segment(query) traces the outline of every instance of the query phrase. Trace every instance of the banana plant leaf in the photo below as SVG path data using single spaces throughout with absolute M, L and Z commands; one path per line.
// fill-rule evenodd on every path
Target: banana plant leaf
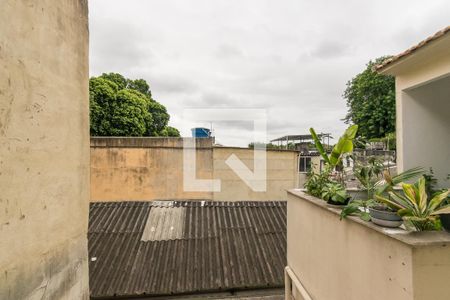
M 328 156 L 318 136 L 313 128 L 310 128 L 310 132 L 311 134 L 317 149 L 324 160 L 328 164 L 333 168 L 337 166 L 340 162 L 343 154 L 347 153 L 351 153 L 353 150 L 353 141 L 356 135 L 358 129 L 358 125 L 353 125 L 348 128 L 340 138 L 337 144 L 334 146 L 330 156 Z
M 392 177 L 387 173 L 384 174 L 384 179 L 383 179 L 379 181 L 375 184 L 376 188 L 376 193 L 379 195 L 384 193 L 389 190 L 392 190 L 393 187 L 403 182 L 418 178 L 427 172 L 426 171 L 425 169 L 421 167 L 416 167 L 407 170 Z
M 358 125 L 353 125 L 348 128 L 340 138 L 337 144 L 335 145 L 329 158 L 331 165 L 335 166 L 339 164 L 342 158 L 342 154 L 349 153 L 353 151 L 353 140 L 355 137 L 358 129 Z
M 322 157 L 327 164 L 330 164 L 330 161 L 326 152 L 318 136 L 313 128 L 310 128 L 310 132 L 314 141 L 316 147 Z

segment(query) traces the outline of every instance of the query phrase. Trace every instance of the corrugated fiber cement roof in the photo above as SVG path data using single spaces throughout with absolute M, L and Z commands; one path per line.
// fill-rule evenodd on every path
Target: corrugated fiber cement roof
M 286 264 L 286 202 L 221 202 L 199 201 L 157 201 L 147 202 L 91 203 L 89 222 L 89 269 L 91 298 L 111 297 L 156 296 L 186 294 L 280 287 L 284 285 L 284 268 Z

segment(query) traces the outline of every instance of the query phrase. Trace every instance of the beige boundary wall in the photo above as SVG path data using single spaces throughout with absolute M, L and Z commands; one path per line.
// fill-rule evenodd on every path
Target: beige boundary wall
M 382 228 L 353 216 L 341 222 L 339 216 L 340 210 L 328 207 L 325 202 L 297 190 L 290 190 L 288 196 L 287 219 L 287 240 L 286 299 L 345 300 L 372 300 L 387 299 L 410 300 L 449 300 L 448 278 L 450 278 L 450 234 L 443 232 L 433 232 L 413 233 L 398 229 Z
M 229 201 L 250 200 L 286 200 L 286 190 L 296 187 L 298 176 L 297 170 L 298 152 L 284 150 L 267 152 L 267 192 L 254 192 L 226 165 L 225 161 L 231 154 L 235 154 L 246 165 L 251 169 L 253 168 L 253 150 L 244 148 L 214 147 L 212 139 L 196 139 L 196 149 L 197 179 L 221 179 L 221 192 L 185 192 L 183 188 L 183 138 L 91 138 L 91 201 L 128 201 L 151 200 L 173 200 L 180 199 Z
M 89 142 L 88 59 L 88 6 L 86 0 L 49 0 L 33 1 L 1 0 L 0 6 L 0 299 L 88 299 L 87 233 L 89 198 Z
M 183 140 L 179 138 L 91 138 L 91 201 L 133 201 L 179 199 L 212 199 L 212 192 L 183 192 Z M 197 139 L 196 147 L 197 178 L 212 179 L 213 170 L 212 139 Z
M 253 169 L 253 149 L 221 147 L 213 147 L 214 167 L 214 179 L 221 179 L 221 192 L 214 193 L 213 199 L 217 201 L 254 200 L 286 200 L 286 191 L 296 186 L 298 178 L 297 166 L 298 160 L 298 152 L 282 150 L 274 151 L 267 151 L 267 180 L 266 182 L 267 192 L 255 192 L 248 187 L 225 162 L 234 153 L 249 169 Z

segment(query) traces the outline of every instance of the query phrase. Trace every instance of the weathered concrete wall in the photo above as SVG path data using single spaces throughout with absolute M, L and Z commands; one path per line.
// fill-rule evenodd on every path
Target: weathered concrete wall
M 183 188 L 183 140 L 174 138 L 91 138 L 91 201 L 108 201 L 174 199 L 199 199 L 225 201 L 252 200 L 281 200 L 286 199 L 286 190 L 295 187 L 298 179 L 297 166 L 297 152 L 289 151 L 267 151 L 267 192 L 254 192 L 225 164 L 225 160 L 234 152 L 249 168 L 253 170 L 253 150 L 239 148 L 213 147 L 211 139 L 197 139 L 196 151 L 197 163 L 197 179 L 221 179 L 221 192 L 185 192 Z
M 91 201 L 107 201 L 185 199 L 212 199 L 212 192 L 184 192 L 183 185 L 183 138 L 91 138 Z M 213 172 L 212 139 L 197 139 L 196 151 L 197 155 L 197 177 L 203 179 L 211 179 Z
M 295 281 L 299 283 L 296 287 L 297 290 L 305 289 L 311 299 L 360 300 L 396 299 L 413 300 L 441 300 L 448 299 L 447 281 L 450 276 L 450 234 L 443 232 L 407 232 L 401 229 L 393 229 L 383 228 L 355 217 L 340 221 L 340 210 L 327 207 L 325 201 L 310 196 L 298 191 L 290 191 L 288 195 L 287 222 L 287 260 L 289 268 L 293 271 Z M 305 297 L 295 297 L 295 291 L 293 299 L 308 299 Z
M 267 157 L 266 192 L 255 192 L 224 162 L 233 154 L 237 156 L 247 167 L 248 169 L 253 170 L 254 166 L 254 154 L 252 149 L 221 147 L 216 147 L 214 150 L 214 179 L 221 179 L 221 192 L 214 192 L 214 200 L 219 201 L 260 200 L 287 200 L 286 191 L 296 186 L 298 175 L 297 162 L 298 164 L 298 152 L 281 150 L 279 151 L 266 151 Z
M 0 4 L 0 235 L 0 299 L 88 299 L 87 233 L 89 190 L 88 47 L 88 9 L 86 0 L 49 0 L 35 1 L 3 0 Z

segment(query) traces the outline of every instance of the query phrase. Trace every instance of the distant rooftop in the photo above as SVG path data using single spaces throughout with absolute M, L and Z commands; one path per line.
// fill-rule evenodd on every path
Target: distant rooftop
M 200 201 L 157 201 L 147 202 L 91 203 L 89 222 L 89 267 L 91 298 L 138 297 L 161 299 L 171 299 L 177 295 L 185 299 L 198 299 L 204 296 L 193 297 L 192 295 L 204 295 L 223 292 L 225 296 L 217 297 L 207 296 L 211 299 L 261 299 L 274 300 L 283 299 L 281 290 L 276 291 L 284 286 L 284 268 L 286 264 L 286 202 L 222 202 Z M 248 294 L 236 295 L 244 292 Z M 267 289 L 272 292 L 265 293 Z
M 295 142 L 296 141 L 303 142 L 308 141 L 312 141 L 313 139 L 312 135 L 311 135 L 305 134 L 307 135 L 288 135 L 277 138 L 273 140 L 270 141 L 272 142 L 283 141 L 291 141 Z M 330 137 L 331 139 L 331 134 L 327 133 L 318 134 L 319 139 L 320 138 L 326 138 Z

